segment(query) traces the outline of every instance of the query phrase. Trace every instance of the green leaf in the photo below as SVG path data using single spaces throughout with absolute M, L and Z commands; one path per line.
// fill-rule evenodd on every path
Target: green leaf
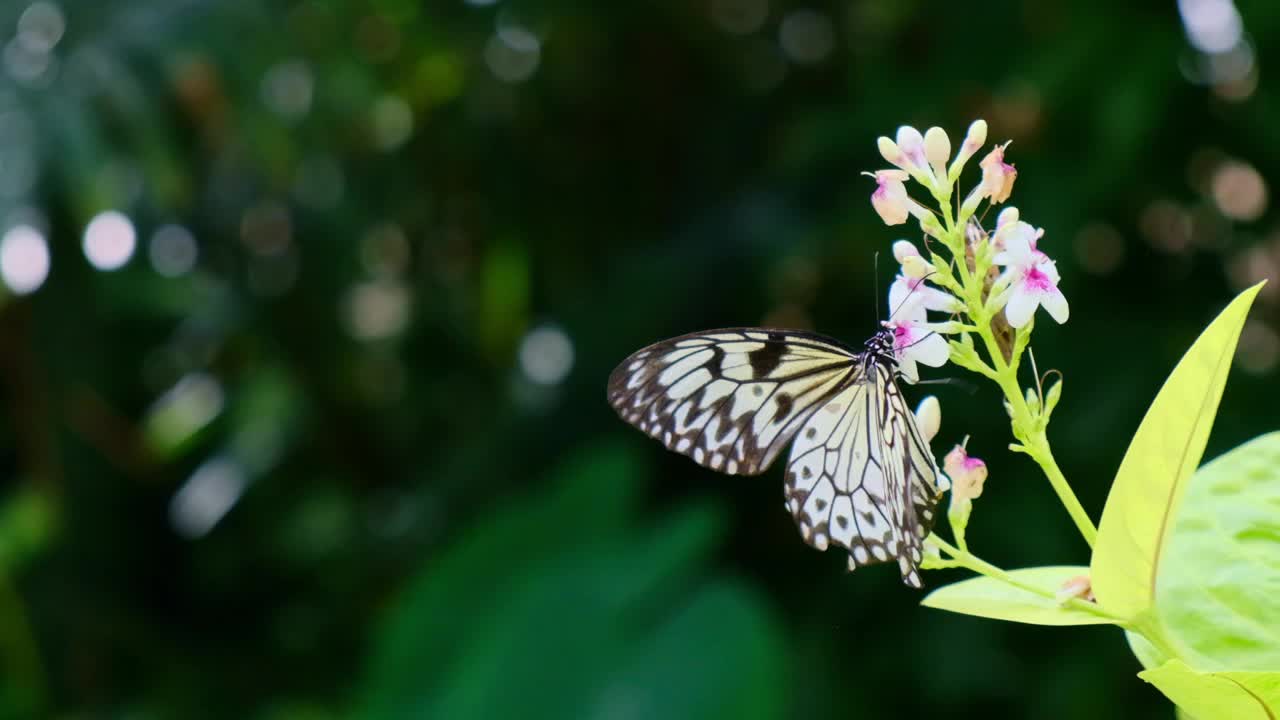
M 1199 720 L 1274 720 L 1280 713 L 1280 672 L 1256 672 L 1234 671 L 1207 673 L 1197 672 L 1178 659 L 1174 659 L 1157 668 L 1140 672 L 1138 676 L 1154 685 L 1180 708 L 1183 713 Z
M 638 510 L 636 461 L 620 447 L 610 447 L 560 471 L 559 489 L 549 496 L 521 499 L 481 520 L 452 545 L 425 562 L 419 578 L 389 610 L 374 645 L 352 715 L 367 720 L 411 718 L 606 718 L 619 716 L 676 718 L 728 717 L 764 720 L 782 715 L 786 653 L 779 630 L 765 603 L 752 588 L 710 573 L 706 567 L 723 531 L 722 517 L 713 507 L 692 505 L 664 513 L 658 522 L 636 527 Z
M 1123 459 L 1105 506 L 1091 564 L 1092 586 L 1100 604 L 1112 613 L 1134 619 L 1154 606 L 1156 579 L 1162 555 L 1187 484 L 1202 455 L 1231 363 L 1238 336 L 1254 297 L 1261 288 L 1261 283 L 1239 294 L 1199 337 L 1175 367 L 1146 414 Z
M 1107 619 L 1084 610 L 1061 606 L 1056 600 L 987 576 L 981 576 L 942 587 L 929 595 L 921 602 L 924 606 L 958 613 L 1008 621 L 1057 626 L 1074 625 L 1107 624 Z M 1065 582 L 1075 577 L 1088 574 L 1088 568 L 1080 566 L 1048 566 L 1007 571 L 1007 575 L 1020 583 L 1041 589 L 1048 593 L 1056 593 Z
M 1195 473 L 1172 533 L 1158 579 L 1156 609 L 1163 624 L 1185 660 L 1201 669 L 1280 670 L 1280 559 L 1280 433 L 1271 433 L 1251 440 L 1207 464 Z

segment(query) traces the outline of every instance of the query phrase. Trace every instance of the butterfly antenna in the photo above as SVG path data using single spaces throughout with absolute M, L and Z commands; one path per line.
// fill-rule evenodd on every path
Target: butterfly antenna
M 874 302 L 875 316 L 873 319 L 873 325 L 879 322 L 879 301 L 880 297 L 879 284 L 878 265 L 879 251 L 874 252 L 873 269 L 873 283 L 875 294 Z
M 913 294 L 924 285 L 925 281 L 938 271 L 934 270 L 912 283 L 910 289 L 907 294 L 900 303 L 896 307 L 892 309 L 888 319 L 892 320 L 893 316 L 907 304 Z

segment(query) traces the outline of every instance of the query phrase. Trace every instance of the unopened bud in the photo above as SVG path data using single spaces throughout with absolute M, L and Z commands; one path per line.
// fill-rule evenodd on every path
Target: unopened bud
M 940 404 L 935 396 L 930 395 L 922 399 L 915 412 L 916 422 L 926 443 L 931 442 L 940 430 L 941 415 Z
M 924 135 L 924 149 L 925 155 L 934 173 L 936 178 L 945 178 L 947 174 L 946 165 L 951 153 L 951 143 L 945 131 L 939 127 L 931 127 Z

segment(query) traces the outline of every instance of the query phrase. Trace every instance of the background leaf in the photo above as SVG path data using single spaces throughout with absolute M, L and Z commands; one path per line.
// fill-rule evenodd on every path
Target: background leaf
M 980 576 L 942 587 L 930 593 L 921 603 L 925 607 L 995 619 L 1043 625 L 1081 625 L 1108 624 L 1108 619 L 1085 611 L 1062 606 L 1056 601 L 1016 587 L 997 579 Z M 1079 576 L 1088 576 L 1089 568 L 1080 566 L 1046 566 L 1008 571 L 1009 575 L 1023 583 L 1055 593 L 1066 581 Z
M 1262 671 L 1280 669 L 1280 543 L 1280 433 L 1271 433 L 1252 440 L 1200 467 L 1191 480 L 1159 571 L 1156 610 L 1179 649 L 1187 652 L 1182 659 L 1197 668 Z
M 1153 401 L 1134 436 L 1117 473 L 1105 507 L 1091 563 L 1093 589 L 1100 604 L 1120 616 L 1134 618 L 1149 610 L 1155 602 L 1156 578 L 1167 537 L 1172 530 L 1187 481 L 1197 467 L 1208 439 L 1238 338 L 1260 284 L 1241 293 L 1209 325 L 1181 359 Z
M 691 506 L 656 528 L 634 527 L 635 467 L 617 447 L 608 447 L 562 471 L 558 492 L 535 502 L 516 501 L 423 568 L 421 578 L 388 615 L 373 651 L 357 714 L 365 718 L 612 718 L 617 716 L 692 718 L 715 716 L 774 718 L 782 705 L 781 680 L 785 675 L 781 642 L 768 611 L 749 587 L 725 578 L 696 579 L 721 526 L 715 513 Z

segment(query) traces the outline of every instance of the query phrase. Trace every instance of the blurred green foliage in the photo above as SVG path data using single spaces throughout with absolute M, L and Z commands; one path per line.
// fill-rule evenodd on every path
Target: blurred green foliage
M 888 568 L 846 575 L 842 558 L 805 547 L 782 508 L 778 476 L 727 479 L 670 454 L 615 419 L 603 399 L 606 374 L 627 353 L 660 338 L 719 325 L 804 325 L 857 343 L 872 330 L 894 232 L 877 223 L 863 171 L 881 166 L 873 140 L 903 123 L 946 126 L 956 136 L 978 115 L 1012 145 L 1022 217 L 1044 228 L 1073 308 L 1071 323 L 1037 332 L 1036 361 L 1069 379 L 1055 418 L 1055 452 L 1095 518 L 1126 443 L 1162 377 L 1234 289 L 1273 274 L 1279 252 L 1267 189 L 1280 177 L 1280 127 L 1271 57 L 1280 11 L 1265 2 L 1242 2 L 1243 44 L 1210 58 L 1190 43 L 1177 3 L 1003 1 L 981 5 L 859 0 L 463 1 L 12 0 L 0 6 L 0 233 L 27 226 L 48 243 L 48 274 L 29 295 L 11 281 L 39 258 L 9 268 L 1 313 L 0 716 L 21 717 L 900 717 L 1160 718 L 1170 712 L 1112 628 L 1059 632 L 926 611 Z M 944 444 L 967 436 L 992 473 L 969 530 L 971 546 L 1003 567 L 1084 563 L 1087 553 L 1030 463 L 1005 453 L 1006 422 L 993 391 L 941 387 Z M 1274 282 L 1245 331 L 1207 457 L 1272 428 L 1277 340 Z M 107 210 L 125 214 L 134 236 L 85 232 Z M 123 268 L 100 271 L 95 253 L 125 250 Z

